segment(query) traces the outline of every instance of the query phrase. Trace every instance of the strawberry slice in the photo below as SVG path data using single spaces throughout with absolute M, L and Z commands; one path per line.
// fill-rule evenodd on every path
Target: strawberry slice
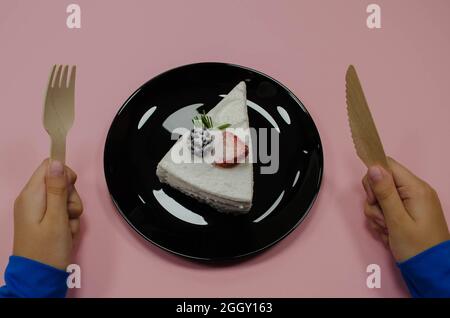
M 228 131 L 225 131 L 219 134 L 215 141 L 215 150 L 214 163 L 219 166 L 224 167 L 230 167 L 235 165 L 239 163 L 245 162 L 245 158 L 247 157 L 249 152 L 248 147 L 245 143 L 241 141 L 238 136 Z

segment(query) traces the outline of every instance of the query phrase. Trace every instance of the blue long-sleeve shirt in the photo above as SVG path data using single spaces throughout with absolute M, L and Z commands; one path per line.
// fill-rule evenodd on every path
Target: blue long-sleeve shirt
M 5 297 L 16 298 L 22 297 L 33 298 L 61 298 L 65 297 L 67 290 L 67 279 L 69 274 L 62 270 L 53 267 L 27 258 L 16 256 L 11 256 L 5 272 L 4 278 L 6 286 L 0 287 L 0 297 L 7 298 Z
M 441 298 L 450 298 L 450 240 L 449 240 L 432 247 L 417 255 L 405 261 L 398 264 L 399 268 L 411 294 L 414 297 Z

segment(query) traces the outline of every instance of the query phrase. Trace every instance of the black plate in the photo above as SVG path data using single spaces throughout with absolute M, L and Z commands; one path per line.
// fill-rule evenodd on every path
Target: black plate
M 104 155 L 104 167 L 107 184 L 112 198 L 120 213 L 137 232 L 149 241 L 164 249 L 179 255 L 200 260 L 228 260 L 250 255 L 268 248 L 289 234 L 306 216 L 320 189 L 323 167 L 323 156 L 320 138 L 314 122 L 301 102 L 284 86 L 270 77 L 252 69 L 224 63 L 201 63 L 183 66 L 166 72 L 150 80 L 135 92 L 123 105 L 114 119 L 107 137 Z M 242 79 L 247 83 L 247 97 L 250 102 L 248 110 L 251 127 L 279 128 L 279 167 L 277 172 L 272 174 L 260 174 L 260 168 L 269 164 L 254 163 L 254 190 L 253 207 L 247 215 L 239 216 L 225 215 L 180 193 L 166 185 L 160 183 L 155 173 L 157 164 L 174 143 L 170 131 L 176 127 L 190 127 L 193 112 L 204 110 L 208 111 L 220 101 L 222 95 L 227 93 Z

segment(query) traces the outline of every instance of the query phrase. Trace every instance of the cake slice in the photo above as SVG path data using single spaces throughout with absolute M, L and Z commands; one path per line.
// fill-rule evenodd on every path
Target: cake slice
M 218 124 L 223 131 L 216 129 L 205 131 L 204 127 L 184 133 L 158 164 L 156 173 L 160 181 L 167 184 L 183 193 L 211 206 L 220 212 L 244 213 L 248 212 L 252 206 L 253 190 L 253 169 L 251 161 L 251 140 L 246 101 L 246 86 L 244 82 L 240 82 L 237 86 L 232 89 L 219 103 L 204 116 L 195 118 L 203 124 L 211 128 L 213 123 Z M 208 142 L 215 139 L 215 144 L 223 142 L 224 156 L 216 149 L 222 149 L 221 145 L 215 147 L 216 151 L 205 153 L 207 148 L 204 144 Z M 189 152 L 191 160 L 187 162 L 174 159 L 174 154 Z M 200 150 L 193 145 L 198 146 L 197 140 L 193 138 L 193 133 L 200 142 Z M 232 149 L 231 155 L 226 149 Z M 217 138 L 210 137 L 210 132 Z

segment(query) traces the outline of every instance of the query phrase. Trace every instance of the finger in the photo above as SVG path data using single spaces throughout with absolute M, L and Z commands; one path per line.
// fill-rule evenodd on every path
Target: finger
M 366 193 L 367 198 L 367 202 L 370 204 L 374 204 L 376 203 L 376 199 L 374 194 L 370 186 L 367 175 L 367 173 L 362 180 L 362 183 Z
M 30 188 L 31 187 L 35 187 L 40 186 L 43 182 L 44 184 L 45 177 L 47 173 L 49 163 L 49 159 L 47 158 L 42 162 L 36 170 L 35 170 L 30 179 L 27 183 L 26 187 Z M 75 184 L 77 177 L 76 173 L 69 167 L 65 165 L 66 174 L 68 183 L 71 184 Z
M 368 222 L 368 227 L 370 228 L 374 235 L 375 235 L 383 242 L 386 247 L 389 247 L 389 236 L 386 230 L 387 229 L 384 229 L 377 224 L 371 221 Z
M 71 191 L 69 191 L 68 204 L 69 219 L 79 218 L 82 215 L 83 211 L 83 205 L 80 197 L 76 189 L 73 187 Z
M 372 221 L 369 220 L 368 223 L 370 229 L 375 233 L 379 235 L 386 234 L 386 233 L 385 229 L 380 226 L 376 223 Z
M 385 227 L 377 223 L 376 221 L 368 219 L 368 221 L 372 228 L 381 234 L 386 234 L 387 236 L 389 232 L 388 231 L 387 227 Z
M 381 208 L 387 224 L 388 228 L 401 226 L 406 222 L 410 221 L 411 219 L 404 206 L 402 201 L 399 196 L 392 175 L 380 166 L 371 166 L 368 171 L 368 178 L 370 186 Z
M 76 236 L 79 233 L 80 229 L 80 219 L 71 219 L 70 221 L 69 219 L 69 224 L 72 235 L 72 236 Z
M 379 225 L 384 228 L 387 228 L 384 217 L 380 208 L 377 204 L 371 205 L 367 203 L 366 203 L 364 208 L 364 212 L 365 216 Z
M 44 160 L 34 172 L 16 199 L 14 203 L 15 218 L 18 218 L 35 223 L 39 223 L 44 217 L 46 207 L 46 203 L 45 177 L 47 169 L 48 161 Z M 18 213 L 20 212 L 27 212 L 25 213 Z
M 49 164 L 48 171 L 46 177 L 47 203 L 46 210 L 46 214 L 44 218 L 48 217 L 54 219 L 63 220 L 68 219 L 67 209 L 68 191 L 68 187 L 67 180 L 64 167 L 62 163 L 58 161 L 51 161 Z
M 45 177 L 47 173 L 49 160 L 45 159 L 38 167 L 33 173 L 32 175 L 25 186 L 24 189 L 36 189 L 42 186 L 45 182 Z
M 388 164 L 391 169 L 394 180 L 397 187 L 411 186 L 419 183 L 423 182 L 422 180 L 415 175 L 409 170 L 391 157 L 388 157 Z
M 381 233 L 380 236 L 381 240 L 382 240 L 386 247 L 389 247 L 389 238 L 388 234 Z
M 77 175 L 70 167 L 66 166 L 65 165 L 65 170 L 67 178 L 69 185 L 73 185 L 75 184 L 77 179 Z

